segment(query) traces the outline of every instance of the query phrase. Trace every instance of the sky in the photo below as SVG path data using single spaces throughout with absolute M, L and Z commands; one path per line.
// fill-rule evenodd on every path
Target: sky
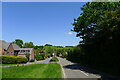
M 82 11 L 81 12 L 80 7 L 86 3 L 84 2 L 3 2 L 2 5 L 2 39 L 8 42 L 11 42 L 15 40 L 16 39 L 21 39 L 25 42 L 29 42 L 31 41 L 36 45 L 42 45 L 49 44 L 57 46 L 74 46 L 78 44 L 79 44 L 80 38 L 78 37 L 76 37 L 76 33 L 71 31 L 71 29 L 73 29 L 72 23 L 74 22 L 74 18 L 76 18 L 81 15 L 80 14 Z

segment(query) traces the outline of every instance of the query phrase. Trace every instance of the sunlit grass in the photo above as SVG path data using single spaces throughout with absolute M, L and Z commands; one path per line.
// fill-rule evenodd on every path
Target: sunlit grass
M 34 65 L 23 66 L 15 67 L 11 67 L 3 68 L 2 71 L 2 78 L 62 78 L 62 74 L 60 65 L 58 64 L 32 64 Z

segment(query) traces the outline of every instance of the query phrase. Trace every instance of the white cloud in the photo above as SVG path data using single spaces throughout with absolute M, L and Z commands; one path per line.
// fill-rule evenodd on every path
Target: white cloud
M 69 35 L 70 35 L 74 34 L 71 32 L 66 33 Z

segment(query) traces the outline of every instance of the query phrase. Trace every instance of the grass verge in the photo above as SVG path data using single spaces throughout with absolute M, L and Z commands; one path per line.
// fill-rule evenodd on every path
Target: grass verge
M 55 57 L 54 57 L 48 62 L 58 62 L 59 60 Z
M 62 74 L 60 65 L 59 64 L 55 64 L 49 63 L 51 64 L 36 64 L 25 66 L 14 67 L 10 67 L 2 68 L 2 78 L 62 78 Z

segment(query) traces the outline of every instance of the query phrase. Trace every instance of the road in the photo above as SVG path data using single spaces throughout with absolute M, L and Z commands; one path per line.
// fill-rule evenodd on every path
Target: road
M 102 76 L 95 74 L 91 73 L 93 72 L 88 71 L 84 68 L 77 64 L 71 62 L 65 59 L 59 57 L 58 56 L 59 62 L 60 60 L 59 65 L 60 63 L 63 68 L 62 70 L 63 72 L 63 78 L 86 78 L 86 79 L 88 78 L 91 79 L 89 78 L 93 79 L 94 77 L 94 80 L 96 80 Z
M 50 61 L 52 57 L 51 57 L 49 58 L 48 58 L 44 60 L 40 61 L 36 61 L 35 64 L 46 64 L 50 62 L 48 61 Z

